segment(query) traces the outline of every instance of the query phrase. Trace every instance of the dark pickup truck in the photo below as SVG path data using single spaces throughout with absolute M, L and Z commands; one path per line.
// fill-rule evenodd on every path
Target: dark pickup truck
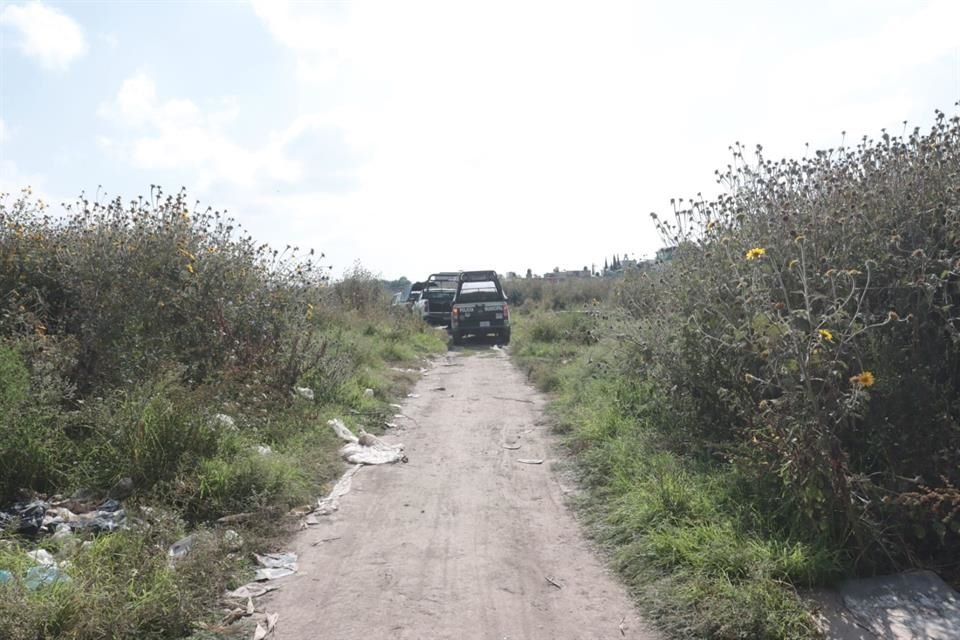
M 421 318 L 429 324 L 437 326 L 446 326 L 450 324 L 452 302 L 457 289 L 428 286 L 422 290 L 420 298 L 414 307 L 418 311 Z
M 497 274 L 493 271 L 467 271 L 459 274 L 456 291 L 452 303 L 450 331 L 454 344 L 461 344 L 466 336 L 484 337 L 493 334 L 501 344 L 509 344 L 511 331 L 507 301 Z

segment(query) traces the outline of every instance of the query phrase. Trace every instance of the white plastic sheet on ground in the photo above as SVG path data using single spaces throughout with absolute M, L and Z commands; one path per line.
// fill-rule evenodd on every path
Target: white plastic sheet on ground
M 257 570 L 254 580 L 259 581 L 271 580 L 295 574 L 298 570 L 296 554 L 289 552 L 284 553 L 270 553 L 262 555 L 257 554 L 256 557 L 258 562 L 262 568 Z
M 403 444 L 390 444 L 371 434 L 362 431 L 359 438 L 352 433 L 340 419 L 333 419 L 328 422 L 340 438 L 347 442 L 340 450 L 341 456 L 348 462 L 359 465 L 370 465 L 394 463 L 405 459 Z
M 350 491 L 353 475 L 359 471 L 362 465 L 356 465 L 347 470 L 326 497 L 318 500 L 318 505 L 315 513 L 321 515 L 327 515 L 338 510 L 340 505 L 339 502 L 340 498 Z M 312 522 L 304 521 L 308 524 L 313 524 Z

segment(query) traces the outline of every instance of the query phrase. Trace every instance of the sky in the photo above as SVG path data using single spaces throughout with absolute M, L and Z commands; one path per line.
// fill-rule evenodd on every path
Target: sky
M 28 185 L 49 202 L 69 201 L 82 192 L 134 198 L 159 183 L 168 193 L 183 187 L 205 206 L 227 210 L 260 241 L 322 251 L 337 274 L 357 263 L 386 278 L 422 279 L 430 272 L 475 269 L 540 273 L 600 264 L 613 253 L 642 258 L 662 245 L 648 214 L 670 212 L 670 198 L 716 193 L 714 170 L 727 165 L 731 143 L 763 144 L 768 157 L 801 157 L 807 148 L 833 148 L 848 139 L 932 124 L 934 108 L 955 114 L 960 89 L 960 3 L 955 0 L 662 1 L 566 0 L 352 2 L 204 1 L 0 2 L 0 191 L 16 192 Z

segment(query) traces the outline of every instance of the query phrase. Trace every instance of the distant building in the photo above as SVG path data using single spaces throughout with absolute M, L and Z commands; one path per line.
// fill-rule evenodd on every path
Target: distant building
M 562 270 L 556 269 L 552 272 L 547 273 L 543 275 L 543 279 L 557 281 L 580 278 L 591 278 L 592 274 L 588 268 L 580 270 Z

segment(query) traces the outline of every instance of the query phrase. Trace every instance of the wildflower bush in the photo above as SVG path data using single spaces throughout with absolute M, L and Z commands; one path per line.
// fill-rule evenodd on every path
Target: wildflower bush
M 16 637 L 126 638 L 183 637 L 211 618 L 213 605 L 228 581 L 242 578 L 248 551 L 261 551 L 291 507 L 313 501 L 340 472 L 339 443 L 325 421 L 363 415 L 372 431 L 392 411 L 388 403 L 411 383 L 409 374 L 390 371 L 389 364 L 409 362 L 445 348 L 445 341 L 411 314 L 391 311 L 380 283 L 358 265 L 333 284 L 319 257 L 291 246 L 281 251 L 256 242 L 223 213 L 191 205 L 184 191 L 167 197 L 156 187 L 146 199 L 91 201 L 83 197 L 57 214 L 29 193 L 0 195 L 0 509 L 37 494 L 102 498 L 118 486 L 132 526 L 127 531 L 101 536 L 77 533 L 93 545 L 76 545 L 78 538 L 28 540 L 0 527 L 0 567 L 14 576 L 0 585 L 0 618 Z M 68 560 L 71 583 L 32 591 L 23 582 L 31 563 L 25 553 L 40 544 Z M 243 550 L 225 544 L 216 519 L 239 514 Z M 166 547 L 189 532 L 197 539 L 188 559 L 169 567 Z
M 801 160 L 768 161 L 759 147 L 751 154 L 737 144 L 731 164 L 717 179 L 728 188 L 716 199 L 677 200 L 671 219 L 657 219 L 665 244 L 677 247 L 672 260 L 645 272 L 627 273 L 611 294 L 611 305 L 601 314 L 569 314 L 538 309 L 517 315 L 511 354 L 532 380 L 555 395 L 552 408 L 558 430 L 565 436 L 586 489 L 580 508 L 591 533 L 610 550 L 613 562 L 650 618 L 672 637 L 806 639 L 820 637 L 801 590 L 847 577 L 924 566 L 960 586 L 960 416 L 957 294 L 960 253 L 960 120 L 938 113 L 933 128 L 815 153 Z
M 960 306 L 960 119 L 939 112 L 931 131 L 861 140 L 857 145 L 817 152 L 801 160 L 769 161 L 758 146 L 751 158 L 740 144 L 733 148 L 734 163 L 719 178 L 729 192 L 712 202 L 699 198 L 675 203 L 674 219 L 658 221 L 666 242 L 679 248 L 669 268 L 627 279 L 617 296 L 634 321 L 625 333 L 625 374 L 652 380 L 671 398 L 677 419 L 663 426 L 663 438 L 675 452 L 706 456 L 736 470 L 769 520 L 800 535 L 813 535 L 847 552 L 861 571 L 928 564 L 956 576 L 960 561 L 960 368 Z

